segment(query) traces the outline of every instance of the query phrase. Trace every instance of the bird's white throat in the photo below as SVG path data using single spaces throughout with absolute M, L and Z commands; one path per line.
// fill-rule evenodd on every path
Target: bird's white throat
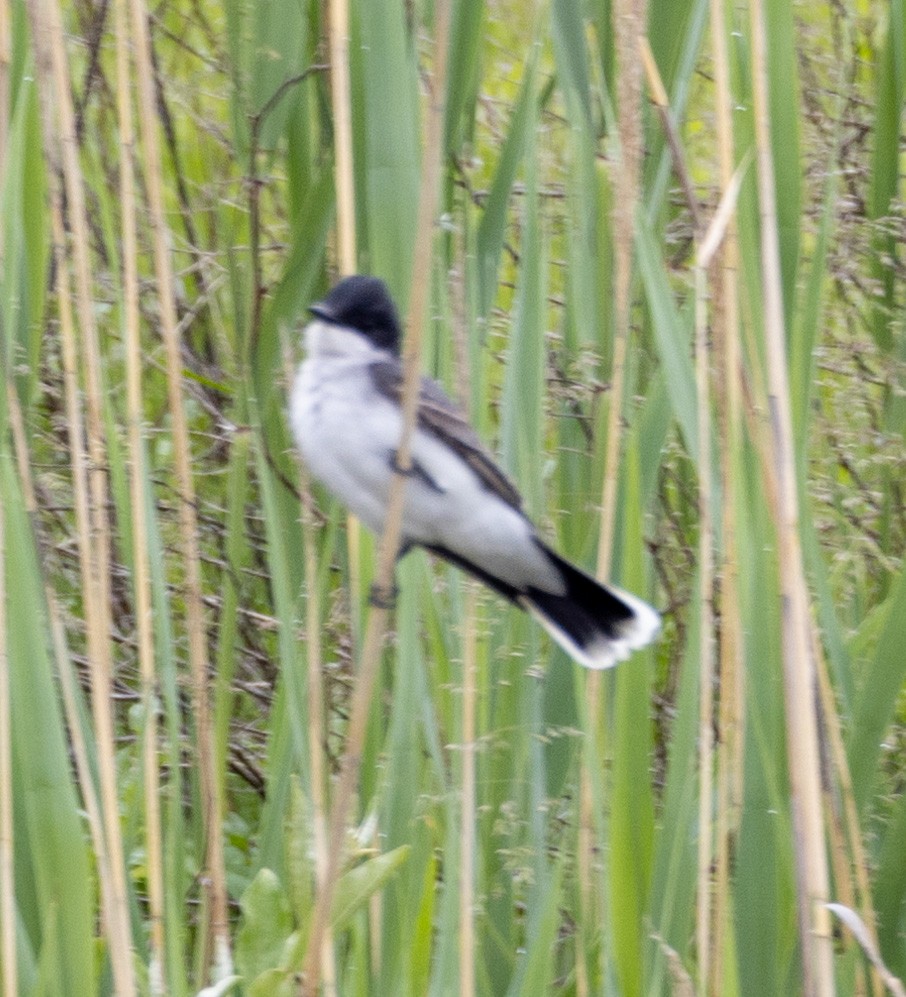
M 365 358 L 378 355 L 381 351 L 377 348 L 363 335 L 348 327 L 326 322 L 317 318 L 308 323 L 304 331 L 305 347 L 308 358 L 319 359 L 332 357 L 345 359 L 358 358 Z

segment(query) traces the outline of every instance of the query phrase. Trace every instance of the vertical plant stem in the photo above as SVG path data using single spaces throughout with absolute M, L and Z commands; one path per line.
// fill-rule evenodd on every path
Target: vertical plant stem
M 464 617 L 462 731 L 462 766 L 459 893 L 460 906 L 459 917 L 460 997 L 471 997 L 475 992 L 475 942 L 474 927 L 476 819 L 476 742 L 477 656 L 477 637 L 474 626 L 477 612 L 477 586 L 471 579 L 466 582 L 466 607 Z
M 62 614 L 54 592 L 45 575 L 44 588 L 52 644 L 77 776 L 98 865 L 103 911 L 109 906 L 110 877 L 100 802 L 96 790 L 78 698 L 74 667 L 66 643 Z M 23 417 L 17 395 L 13 393 L 12 384 L 7 382 L 10 425 L 19 476 L 27 512 L 32 525 L 37 521 L 38 507 Z M 63 228 L 58 199 L 53 199 L 51 206 L 55 252 L 63 237 Z M 60 313 L 61 327 L 72 328 L 72 318 L 68 294 L 60 297 Z M 64 258 L 58 254 L 58 266 L 63 271 L 58 278 L 68 287 L 68 273 Z
M 737 290 L 738 252 L 735 223 L 731 219 L 715 265 L 719 272 L 711 283 L 715 290 L 713 325 L 722 373 L 716 394 L 718 417 L 721 485 L 721 519 L 722 551 L 720 570 L 720 673 L 719 736 L 717 768 L 715 895 L 710 993 L 717 997 L 723 989 L 724 940 L 730 915 L 730 849 L 740 810 L 744 721 L 743 670 L 736 516 L 738 490 L 737 455 L 741 446 L 739 316 L 739 303 Z M 733 143 L 732 102 L 723 0 L 711 0 L 710 9 L 715 84 L 715 104 L 721 190 L 727 191 L 733 179 Z
M 357 269 L 353 144 L 352 139 L 352 107 L 349 65 L 349 31 L 348 0 L 329 0 L 329 34 L 331 101 L 334 135 L 334 172 L 337 209 L 337 250 L 339 273 L 344 276 L 355 273 Z M 350 513 L 347 517 L 347 547 L 349 567 L 350 606 L 354 636 L 360 636 L 359 610 L 361 603 L 361 528 L 359 520 Z
M 699 562 L 700 595 L 699 726 L 698 749 L 699 753 L 698 883 L 696 913 L 696 941 L 699 994 L 706 993 L 711 959 L 711 923 L 713 827 L 713 686 L 715 669 L 712 608 L 713 594 L 713 516 L 712 512 L 709 365 L 707 309 L 707 276 L 703 265 L 695 267 L 695 348 L 698 416 Z
M 91 667 L 91 701 L 95 727 L 106 855 L 109 885 L 103 892 L 106 899 L 105 919 L 114 979 L 118 994 L 133 994 L 136 986 L 132 956 L 131 926 L 119 816 L 112 707 L 112 657 L 110 643 L 109 576 L 110 538 L 107 514 L 107 475 L 102 411 L 101 363 L 93 301 L 84 187 L 79 160 L 67 58 L 60 9 L 54 0 L 35 0 L 33 23 L 38 25 L 46 55 L 39 58 L 51 71 L 52 102 L 44 100 L 45 113 L 53 106 L 57 118 L 60 157 L 71 231 L 76 284 L 76 302 L 82 339 L 81 350 L 75 345 L 75 327 L 64 331 L 64 354 L 68 353 L 67 393 L 75 444 L 71 454 L 77 497 L 80 561 L 87 622 L 88 650 Z M 79 429 L 81 419 L 75 357 L 83 359 L 87 408 L 87 453 Z M 69 289 L 61 278 L 59 290 L 61 297 L 68 297 Z M 61 223 L 56 234 L 61 252 L 64 238 Z
M 150 947 L 149 984 L 152 995 L 166 992 L 164 981 L 165 951 L 164 916 L 163 853 L 161 837 L 160 788 L 158 757 L 158 716 L 147 523 L 144 488 L 147 477 L 142 390 L 141 386 L 142 366 L 140 331 L 136 197 L 133 158 L 135 142 L 133 116 L 127 0 L 115 0 L 115 19 L 118 114 L 120 150 L 120 198 L 122 210 L 123 291 L 128 420 L 128 437 L 134 573 L 133 583 L 139 664 L 141 677 L 143 730 L 142 741 L 148 896 L 150 923 Z
M 232 965 L 227 920 L 227 898 L 221 830 L 222 795 L 215 766 L 214 744 L 207 672 L 208 666 L 194 482 L 191 467 L 190 444 L 182 394 L 182 368 L 175 302 L 175 292 L 165 217 L 150 42 L 146 13 L 142 0 L 130 0 L 139 98 L 141 139 L 147 166 L 146 174 L 161 331 L 165 347 L 168 389 L 177 490 L 179 494 L 179 523 L 185 567 L 184 590 L 190 666 L 192 676 L 205 855 L 202 879 L 209 904 L 209 927 L 213 945 L 214 981 L 230 975 Z
M 0 494 L 0 958 L 3 968 L 3 992 L 13 997 L 17 997 L 16 908 L 15 896 L 12 775 L 12 739 L 10 723 L 10 679 L 7 640 L 5 526 L 2 494 Z M 5 185 L 9 124 L 10 18 L 9 4 L 4 0 L 0 0 L 0 191 Z M 0 267 L 5 260 L 5 225 L 0 225 Z M 8 396 L 14 389 L 10 378 L 6 377 L 6 391 Z
M 325 782 L 326 778 L 324 700 L 320 630 L 321 623 L 317 584 L 317 559 L 314 532 L 313 505 L 310 480 L 303 470 L 302 478 L 303 512 L 303 534 L 306 586 L 306 644 L 308 656 L 308 689 L 309 745 L 311 772 L 312 798 L 315 822 L 314 833 L 318 887 L 322 889 L 326 874 L 328 846 L 327 842 Z M 323 980 L 328 997 L 336 991 L 336 971 L 331 933 L 328 926 L 325 932 L 322 950 Z
M 321 640 L 321 612 L 317 582 L 318 572 L 315 530 L 314 502 L 311 490 L 311 481 L 304 464 L 300 464 L 300 491 L 302 498 L 302 511 L 301 515 L 305 582 L 305 638 L 307 659 L 310 774 L 313 812 L 316 877 L 319 890 L 323 888 L 327 866 L 327 811 L 326 784 L 328 765 L 325 751 L 326 739 L 326 725 L 324 711 L 323 662 Z M 330 997 L 336 992 L 336 967 L 331 933 L 328 925 L 324 935 L 321 956 L 325 994 Z M 287 383 L 291 383 L 292 371 L 289 350 L 286 350 L 286 368 Z
M 811 644 L 817 672 L 822 710 L 823 726 L 838 782 L 849 857 L 851 865 L 846 874 L 854 880 L 854 891 L 857 898 L 856 903 L 867 932 L 874 946 L 878 948 L 877 923 L 870 885 L 868 858 L 865 852 L 851 777 L 834 694 L 817 630 L 814 626 L 811 631 Z M 871 966 L 872 991 L 876 997 L 881 997 L 883 986 L 877 967 Z
M 618 121 L 620 156 L 615 172 L 614 225 L 615 244 L 614 249 L 614 342 L 610 397 L 605 445 L 605 471 L 602 490 L 597 570 L 599 576 L 606 577 L 611 569 L 615 525 L 626 360 L 630 328 L 632 268 L 635 206 L 637 202 L 642 151 L 641 114 L 642 84 L 642 67 L 638 57 L 638 38 L 644 34 L 646 4 L 628 0 L 616 0 L 613 6 L 614 26 L 619 71 L 617 75 Z M 599 688 L 600 676 L 597 681 L 589 683 L 590 690 Z
M 380 547 L 373 608 L 369 615 L 361 659 L 361 666 L 353 695 L 347 742 L 332 806 L 328 842 L 329 847 L 327 867 L 322 886 L 318 893 L 305 961 L 304 985 L 306 993 L 314 995 L 321 981 L 320 958 L 323 939 L 329 920 L 337 877 L 340 870 L 350 803 L 359 771 L 369 711 L 389 612 L 388 607 L 392 592 L 392 576 L 401 538 L 405 477 L 411 462 L 411 444 L 417 409 L 423 330 L 430 283 L 434 219 L 440 184 L 446 66 L 450 10 L 446 0 L 441 0 L 435 7 L 435 67 L 430 93 L 417 221 L 413 273 L 404 362 L 404 379 L 402 399 L 403 427 L 397 455 L 397 472 L 393 477 Z
M 605 458 L 596 571 L 599 578 L 606 578 L 611 572 L 615 526 L 626 358 L 630 326 L 634 215 L 638 192 L 642 150 L 641 115 L 642 70 L 638 57 L 638 40 L 644 33 L 646 3 L 632 0 L 616 0 L 612 7 L 618 68 L 617 79 L 619 159 L 614 175 L 614 336 L 609 405 L 605 441 Z M 594 740 L 586 737 L 580 784 L 578 859 L 583 923 L 589 923 L 592 907 L 592 869 L 595 851 L 591 767 L 602 764 L 594 749 Z M 587 697 L 590 728 L 597 724 L 601 709 L 601 673 L 595 671 L 587 678 Z M 581 951 L 577 960 L 583 964 L 582 983 L 587 956 Z M 581 943 L 588 944 L 586 932 L 578 932 Z
M 348 0 L 329 0 L 329 43 L 332 121 L 334 133 L 334 181 L 337 210 L 337 252 L 339 271 L 343 276 L 355 273 L 357 269 L 354 169 L 352 125 L 352 106 L 349 61 L 349 19 Z M 360 612 L 362 579 L 361 558 L 361 523 L 350 513 L 347 517 L 346 545 L 349 570 L 349 604 L 354 640 L 361 636 Z M 316 843 L 319 891 L 325 889 L 328 865 L 326 831 Z M 326 928 L 322 957 L 329 956 L 330 962 L 325 964 L 325 983 L 329 990 L 331 977 L 335 977 L 331 933 L 329 923 Z M 326 800 L 322 789 L 320 801 L 315 800 L 316 818 L 326 829 Z M 302 494 L 311 502 L 310 489 Z M 321 694 L 319 710 L 323 710 L 323 692 Z
M 751 0 L 751 12 L 753 94 L 761 229 L 761 252 L 764 299 L 765 344 L 771 441 L 778 491 L 774 513 L 779 551 L 788 765 L 792 795 L 794 845 L 797 873 L 797 892 L 805 997 L 828 997 L 835 992 L 830 916 L 824 904 L 829 900 L 829 885 L 824 833 L 816 709 L 817 690 L 814 665 L 809 644 L 809 607 L 799 535 L 798 493 L 787 363 L 767 83 L 767 57 L 763 5 L 761 0 Z
M 5 522 L 2 493 L 0 494 L 0 953 L 3 970 L 2 980 L 4 993 L 13 997 L 18 995 L 16 937 L 16 910 L 14 868 L 13 806 L 12 780 L 13 776 L 10 695 L 10 679 L 7 640 Z M 7 378 L 7 390 L 13 386 Z M 7 459 L 5 453 L 0 459 Z
M 9 137 L 10 68 L 11 49 L 10 36 L 10 5 L 8 0 L 0 0 L 0 190 L 6 178 L 6 159 Z M 0 228 L 0 262 L 4 258 L 3 232 Z
M 350 83 L 348 55 L 349 37 L 348 0 L 329 0 L 330 26 L 329 34 L 331 97 L 334 137 L 334 170 L 337 207 L 337 244 L 339 269 L 342 276 L 354 273 L 357 267 L 355 220 L 355 204 Z
M 64 244 L 65 236 L 62 215 L 62 201 L 58 193 L 52 208 L 53 244 L 57 275 L 57 299 L 59 308 L 67 425 L 73 481 L 73 494 L 78 537 L 89 532 L 89 505 L 84 434 L 79 396 L 76 337 L 69 286 L 69 268 L 66 261 Z M 101 904 L 104 928 L 111 943 L 111 952 L 115 951 L 117 943 L 112 935 L 117 929 L 108 922 L 115 916 L 116 902 L 102 800 L 96 797 L 93 773 L 87 762 L 79 769 L 83 796 L 89 814 L 100 882 Z M 80 570 L 85 601 L 86 623 L 91 623 L 95 608 L 88 544 L 83 542 L 79 547 Z M 62 682 L 71 736 L 75 739 L 74 730 L 80 727 L 74 692 L 66 702 L 67 683 L 63 677 Z M 58 654 L 62 677 L 68 670 L 67 654 L 61 660 Z M 91 648 L 92 628 L 88 626 L 89 652 Z M 23 441 L 20 451 L 26 449 Z M 28 461 L 21 459 L 20 466 Z

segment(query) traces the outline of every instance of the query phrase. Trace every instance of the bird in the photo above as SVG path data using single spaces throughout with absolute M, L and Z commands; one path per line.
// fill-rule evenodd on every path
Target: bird
M 541 537 L 523 509 L 519 491 L 494 460 L 462 412 L 434 379 L 421 377 L 415 426 L 411 442 L 411 466 L 406 472 L 400 556 L 419 546 L 473 575 L 505 599 L 527 611 L 573 659 L 590 669 L 607 669 L 652 641 L 661 627 L 658 613 L 639 597 L 599 581 L 558 554 Z M 375 276 L 357 274 L 340 279 L 323 299 L 308 306 L 311 317 L 303 331 L 305 354 L 290 390 L 289 419 L 296 444 L 308 471 L 378 536 L 382 533 L 403 425 L 402 402 L 401 321 L 386 284 Z

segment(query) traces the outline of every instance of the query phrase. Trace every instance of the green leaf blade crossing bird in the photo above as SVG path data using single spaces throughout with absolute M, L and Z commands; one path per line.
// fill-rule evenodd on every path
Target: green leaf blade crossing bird
M 432 379 L 421 378 L 411 466 L 405 485 L 401 555 L 419 545 L 475 576 L 505 598 L 532 614 L 564 650 L 582 665 L 594 669 L 609 668 L 653 640 L 661 626 L 657 612 L 639 598 L 598 581 L 557 554 L 541 538 L 521 507 L 520 493 L 494 461 L 458 407 Z M 312 317 L 304 332 L 306 352 L 290 394 L 290 420 L 296 443 L 310 472 L 377 535 L 382 532 L 401 433 L 403 369 L 400 357 L 400 319 L 385 284 L 377 278 L 358 274 L 340 280 L 323 300 L 310 306 Z

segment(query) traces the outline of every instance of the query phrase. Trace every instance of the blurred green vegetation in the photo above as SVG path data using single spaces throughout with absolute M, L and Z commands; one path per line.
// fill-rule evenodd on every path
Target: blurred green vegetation
M 284 417 L 287 353 L 297 362 L 305 307 L 336 279 L 333 139 L 324 10 L 315 2 L 198 1 L 149 9 L 168 234 L 174 268 L 199 532 L 221 824 L 237 993 L 293 994 L 307 933 L 316 864 L 304 600 L 316 597 L 321 622 L 328 772 L 338 768 L 375 552 L 368 536 L 348 542 L 344 515 L 316 488 L 315 575 L 303 573 L 299 474 Z M 588 716 L 587 677 L 527 619 L 485 592 L 469 625 L 477 632 L 476 994 L 682 994 L 683 972 L 695 980 L 699 701 L 697 395 L 692 366 L 694 226 L 657 113 L 646 103 L 613 579 L 647 597 L 665 614 L 662 640 L 604 679 L 600 716 Z M 773 143 L 790 373 L 802 500 L 801 535 L 822 655 L 826 658 L 852 779 L 883 958 L 894 974 L 906 975 L 906 726 L 906 497 L 902 132 L 904 17 L 901 3 L 804 5 L 767 3 Z M 458 0 L 453 7 L 441 215 L 436 238 L 425 365 L 463 405 L 524 492 L 527 508 L 568 557 L 594 569 L 614 335 L 614 47 L 609 3 Z M 0 324 L 4 367 L 0 475 L 7 598 L 3 681 L 10 688 L 13 891 L 19 994 L 113 993 L 97 851 L 86 814 L 86 782 L 97 784 L 99 751 L 88 699 L 91 674 L 79 550 L 94 539 L 77 528 L 61 342 L 60 259 L 52 263 L 51 205 L 60 151 L 48 70 L 33 55 L 33 19 L 58 0 L 9 5 L 8 128 L 0 178 Z M 141 739 L 147 722 L 138 665 L 127 404 L 117 91 L 111 7 L 61 5 L 86 196 L 93 314 L 99 330 L 111 552 L 109 570 L 115 763 L 139 992 L 195 993 L 208 983 L 211 936 L 202 884 L 206 841 L 197 765 L 198 733 L 188 674 L 178 488 L 146 195 L 149 162 L 137 143 L 145 503 L 152 600 L 164 895 L 164 965 L 152 966 Z M 400 563 L 397 618 L 372 710 L 348 863 L 333 919 L 337 993 L 457 993 L 464 581 L 456 571 L 415 553 Z M 740 336 L 749 419 L 730 456 L 742 483 L 735 510 L 744 670 L 743 790 L 732 815 L 729 892 L 721 897 L 723 978 L 707 992 L 768 996 L 801 992 L 783 700 L 776 536 L 752 430 L 763 412 L 758 201 L 750 165 L 738 201 Z M 408 300 L 420 163 L 421 118 L 431 77 L 433 6 L 396 0 L 352 0 L 350 58 L 359 269 L 385 277 L 402 304 Z M 701 213 L 709 218 L 719 201 L 712 52 L 704 0 L 651 0 L 648 31 Z M 748 11 L 726 6 L 737 164 L 753 144 Z M 579 875 L 582 743 L 592 744 L 592 881 Z M 858 946 L 840 943 L 835 957 L 839 993 L 872 993 Z M 844 791 L 828 746 L 826 768 L 829 842 L 844 842 Z M 845 845 L 833 865 L 833 899 L 847 898 L 859 858 Z M 77 768 L 74 740 L 84 741 L 87 770 Z

